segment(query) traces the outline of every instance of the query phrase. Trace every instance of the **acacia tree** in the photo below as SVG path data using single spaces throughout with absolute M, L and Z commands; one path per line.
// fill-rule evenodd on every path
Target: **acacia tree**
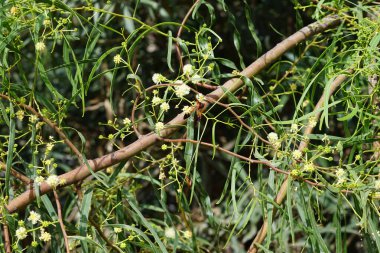
M 377 3 L 336 1 L 292 1 L 291 12 L 283 12 L 291 3 L 284 1 L 263 13 L 270 3 L 264 2 L 198 0 L 192 3 L 177 1 L 156 2 L 147 0 L 130 2 L 23 0 L 1 2 L 0 74 L 1 144 L 1 204 L 2 243 L 4 252 L 187 252 L 301 252 L 355 252 L 363 247 L 368 252 L 380 252 L 378 197 L 380 189 L 378 126 L 378 45 L 380 41 Z M 277 25 L 268 32 L 269 21 Z

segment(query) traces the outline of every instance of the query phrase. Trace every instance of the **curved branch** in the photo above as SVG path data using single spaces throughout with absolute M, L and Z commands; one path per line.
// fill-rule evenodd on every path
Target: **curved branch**
M 333 27 L 340 23 L 340 18 L 336 14 L 325 18 L 320 21 L 311 24 L 303 28 L 286 39 L 262 56 L 241 72 L 241 74 L 249 78 L 258 73 L 290 49 L 294 47 L 299 43 L 314 35 Z M 141 151 L 156 143 L 160 137 L 168 137 L 179 129 L 179 126 L 186 124 L 185 113 L 181 113 L 166 124 L 164 129 L 160 132 L 160 136 L 155 133 L 150 133 L 143 136 L 131 144 L 122 149 L 98 158 L 88 161 L 88 166 L 95 172 L 114 165 L 132 157 Z M 59 176 L 60 180 L 64 181 L 64 185 L 70 185 L 82 180 L 92 174 L 86 164 L 82 165 L 73 170 Z M 243 81 L 237 77 L 228 81 L 222 86 L 207 95 L 206 98 L 209 97 L 215 100 L 219 100 L 225 97 L 227 93 L 233 92 L 243 85 Z M 36 196 L 34 190 L 31 189 L 26 191 L 11 201 L 10 201 L 6 208 L 12 213 L 23 208 L 35 200 Z M 40 194 L 42 195 L 54 190 L 45 182 L 40 185 Z M 205 106 L 210 105 L 206 101 Z
M 268 225 L 268 219 L 264 219 L 263 225 L 257 234 L 248 251 L 248 253 L 256 253 L 258 249 L 257 250 L 256 244 L 261 244 L 265 238 L 267 233 Z M 283 201 L 287 193 L 287 189 L 288 185 L 289 177 L 287 177 L 282 184 L 278 193 L 275 198 L 275 202 L 280 205 Z M 337 77 L 332 83 L 327 95 L 329 98 L 333 94 L 338 87 L 347 79 L 347 75 L 343 74 Z M 318 110 L 323 107 L 325 97 L 326 93 L 323 93 L 319 100 L 314 109 L 316 121 L 320 118 L 321 111 Z M 308 145 L 308 142 L 302 140 L 298 148 L 299 151 L 303 151 Z M 306 136 L 312 133 L 314 127 L 309 125 L 305 130 L 303 134 Z M 351 68 L 347 73 L 352 73 L 353 71 Z M 275 215 L 275 208 L 274 213 Z
M 180 48 L 179 41 L 181 35 L 183 30 L 183 28 L 185 25 L 185 24 L 190 16 L 192 12 L 200 0 L 197 0 L 191 7 L 185 16 L 178 31 L 176 38 L 177 40 L 176 45 L 177 57 L 180 64 L 180 69 L 182 69 L 183 65 L 182 57 L 182 53 Z

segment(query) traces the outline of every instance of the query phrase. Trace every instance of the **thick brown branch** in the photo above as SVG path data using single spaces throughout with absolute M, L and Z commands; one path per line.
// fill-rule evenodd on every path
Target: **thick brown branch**
M 333 15 L 305 27 L 277 45 L 240 73 L 249 78 L 258 73 L 287 51 L 308 38 L 313 35 L 324 31 L 340 23 L 339 16 Z M 101 170 L 126 160 L 132 157 L 141 151 L 156 143 L 160 139 L 156 133 L 151 133 L 141 137 L 136 141 L 122 149 L 101 157 L 88 161 L 88 164 L 94 172 Z M 228 81 L 216 90 L 205 96 L 215 100 L 223 99 L 226 95 L 226 92 L 233 92 L 243 85 L 242 79 L 235 78 Z M 82 180 L 90 175 L 91 172 L 87 165 L 81 165 L 75 169 L 58 177 L 65 181 L 65 185 L 70 185 Z M 11 201 L 7 206 L 9 212 L 14 212 L 24 207 L 35 200 L 36 196 L 33 190 L 28 190 L 23 193 Z M 167 137 L 179 129 L 178 126 L 184 125 L 187 121 L 184 117 L 186 113 L 181 113 L 168 123 L 160 133 L 161 137 Z M 47 183 L 41 183 L 40 190 L 41 195 L 53 190 Z
M 5 250 L 6 253 L 10 253 L 12 252 L 11 247 L 11 242 L 10 238 L 9 229 L 7 224 L 4 224 L 3 227 L 4 240 Z

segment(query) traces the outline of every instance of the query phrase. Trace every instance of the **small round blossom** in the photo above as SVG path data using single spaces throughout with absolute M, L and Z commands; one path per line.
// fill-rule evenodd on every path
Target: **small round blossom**
M 169 147 L 165 144 L 164 143 L 161 147 L 162 150 L 167 150 L 168 148 Z
M 10 10 L 10 14 L 13 16 L 15 16 L 18 12 L 18 8 L 14 6 L 12 6 Z
M 120 245 L 120 248 L 123 249 L 127 247 L 127 244 L 124 242 L 123 241 Z
M 43 22 L 44 27 L 45 26 L 49 26 L 51 23 L 50 19 L 45 19 Z
M 183 66 L 183 73 L 186 75 L 191 75 L 194 73 L 193 66 L 191 64 L 187 64 Z
M 28 219 L 34 226 L 39 220 L 40 222 L 41 216 L 41 215 L 34 211 L 31 211 L 29 215 Z
M 16 112 L 16 116 L 20 121 L 23 120 L 24 116 L 24 111 L 20 110 Z
M 270 143 L 273 144 L 277 141 L 278 141 L 278 137 L 277 133 L 273 132 L 272 132 L 268 134 L 267 138 Z
M 122 228 L 118 227 L 115 227 L 114 230 L 115 233 L 119 233 L 122 232 Z
M 294 123 L 291 125 L 291 127 L 290 132 L 293 133 L 297 133 L 298 131 L 298 125 Z
M 129 118 L 125 118 L 124 120 L 123 118 L 123 124 L 128 125 L 132 124 L 131 123 L 131 120 Z
M 165 173 L 162 171 L 159 173 L 159 180 L 164 180 L 166 177 Z
M 292 155 L 293 159 L 298 160 L 302 157 L 302 152 L 299 150 L 294 150 L 292 153 Z
M 374 186 L 376 190 L 380 190 L 380 180 L 376 180 L 378 181 L 375 181 Z
M 297 177 L 301 175 L 301 171 L 297 169 L 293 169 L 292 171 L 291 169 L 290 175 L 294 177 Z
M 51 151 L 53 149 L 54 145 L 53 143 L 48 143 L 46 146 L 46 150 L 49 151 Z
M 192 232 L 189 230 L 188 230 L 184 232 L 184 237 L 188 239 L 192 238 Z
M 317 120 L 315 116 L 311 116 L 308 120 L 308 126 L 311 127 L 315 127 L 317 124 Z
M 122 58 L 121 58 L 120 54 L 118 54 L 114 56 L 113 60 L 115 64 L 120 64 L 122 62 Z
M 154 107 L 155 106 L 161 103 L 162 101 L 162 99 L 156 96 L 155 95 L 152 99 L 152 103 Z
M 156 84 L 158 84 L 166 80 L 166 79 L 162 74 L 156 73 L 152 76 L 152 81 Z
M 46 232 L 47 231 L 42 231 L 41 236 L 39 238 L 41 241 L 48 242 L 51 240 L 51 236 L 50 233 Z
M 192 76 L 191 81 L 194 85 L 195 84 L 199 83 L 200 79 L 201 81 L 201 76 L 200 76 L 197 74 L 196 74 Z
M 200 102 L 203 102 L 205 100 L 205 96 L 201 93 L 199 93 L 196 95 L 196 99 Z
M 19 227 L 16 231 L 15 233 L 17 238 L 19 239 L 17 240 L 21 240 L 26 238 L 27 236 L 27 231 L 25 227 Z
M 313 163 L 309 162 L 310 163 L 305 164 L 303 170 L 307 172 L 313 172 L 315 169 L 315 165 L 314 167 Z
M 175 93 L 177 97 L 182 98 L 190 93 L 190 87 L 185 84 L 180 84 L 182 85 L 175 86 Z
M 37 42 L 35 46 L 36 50 L 36 51 L 41 52 L 45 50 L 46 48 L 46 46 L 44 42 L 40 41 L 41 42 Z
M 56 175 L 51 175 L 46 179 L 46 183 L 52 187 L 55 187 L 59 185 L 60 183 L 59 177 Z
M 175 229 L 171 227 L 170 228 L 166 228 L 165 231 L 165 236 L 168 238 L 174 239 L 176 234 L 175 231 Z
M 157 122 L 155 125 L 155 129 L 158 133 L 159 132 L 164 129 L 164 123 L 160 122 Z
M 35 183 L 36 181 L 37 185 L 41 185 L 41 183 L 45 180 L 44 177 L 40 176 L 38 176 L 35 178 Z
M 279 149 L 281 146 L 281 141 L 279 140 L 273 143 L 272 144 L 275 149 Z M 281 153 L 277 154 L 279 155 L 279 159 L 280 157 Z
M 346 172 L 341 168 L 339 168 L 336 172 L 336 176 L 339 178 L 341 178 L 345 176 Z
M 29 117 L 29 121 L 32 123 L 34 123 L 38 121 L 38 117 L 36 115 L 32 115 Z
M 170 108 L 169 104 L 167 102 L 163 102 L 160 106 L 160 108 L 163 112 L 167 112 Z
M 186 114 L 191 114 L 193 110 L 193 107 L 189 106 L 184 106 L 182 109 L 182 111 Z

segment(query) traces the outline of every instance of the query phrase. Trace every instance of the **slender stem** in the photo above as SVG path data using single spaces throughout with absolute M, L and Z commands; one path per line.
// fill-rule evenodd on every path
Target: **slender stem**
M 282 170 L 277 167 L 273 166 L 270 161 L 264 161 L 252 159 L 235 153 L 231 151 L 214 144 L 201 141 L 194 140 L 188 139 L 168 139 L 162 138 L 161 140 L 165 142 L 169 142 L 180 143 L 187 142 L 202 145 L 222 152 L 235 157 L 253 164 L 262 164 L 277 172 L 287 175 L 291 174 L 287 171 Z M 300 179 L 307 183 L 313 186 L 319 187 L 323 187 L 325 186 L 305 179 Z
M 56 190 L 53 190 L 54 196 L 56 202 L 58 215 L 58 219 L 62 232 L 64 239 L 66 251 L 66 253 L 70 253 L 70 251 L 68 239 L 67 235 L 63 221 L 61 206 L 60 202 L 59 197 Z
M 190 16 L 193 10 L 200 0 L 197 0 L 191 7 L 184 18 L 178 31 L 177 36 L 176 49 L 178 60 L 180 64 L 180 69 L 182 69 L 183 65 L 181 49 L 180 50 L 179 42 L 181 34 L 182 34 L 183 28 L 185 25 L 185 24 Z

